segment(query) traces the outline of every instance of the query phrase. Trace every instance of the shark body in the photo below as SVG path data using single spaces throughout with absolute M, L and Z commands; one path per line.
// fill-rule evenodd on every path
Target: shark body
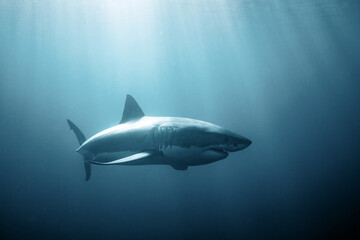
M 238 151 L 246 148 L 251 144 L 250 140 L 242 136 L 214 124 L 203 121 L 188 118 L 172 117 L 151 117 L 145 116 L 143 112 L 133 97 L 129 95 L 127 95 L 123 116 L 120 124 L 100 132 L 86 140 L 85 137 L 76 125 L 69 120 L 67 120 L 70 127 L 74 132 L 81 146 L 76 150 L 83 156 L 86 173 L 86 180 L 89 180 L 91 173 L 91 164 L 106 165 L 137 165 L 160 164 L 169 165 L 178 170 L 186 170 L 189 166 L 193 166 L 211 163 L 226 158 L 230 152 Z

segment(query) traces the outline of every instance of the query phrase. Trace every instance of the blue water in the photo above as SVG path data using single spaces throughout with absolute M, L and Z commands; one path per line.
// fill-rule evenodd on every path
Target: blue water
M 360 2 L 356 0 L 200 0 L 196 1 L 184 0 L 0 0 L 0 239 L 280 239 L 320 239 L 333 237 L 343 239 L 359 236 L 360 210 L 360 27 Z M 251 139 L 254 143 L 245 150 L 231 154 L 227 159 L 206 166 L 191 167 L 186 171 L 177 171 L 168 166 L 94 166 L 91 180 L 86 183 L 81 155 L 75 152 L 78 143 L 66 123 L 67 118 L 73 120 L 88 137 L 120 121 L 126 94 L 132 94 L 147 115 L 187 117 L 204 120 L 223 126 Z

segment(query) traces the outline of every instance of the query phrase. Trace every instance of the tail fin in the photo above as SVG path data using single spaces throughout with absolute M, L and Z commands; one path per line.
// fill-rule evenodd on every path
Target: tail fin
M 80 146 L 81 145 L 86 141 L 86 139 L 84 135 L 81 131 L 73 122 L 68 119 L 67 118 L 68 125 L 69 123 L 70 130 L 73 130 L 76 136 Z M 85 156 L 83 156 L 84 162 L 85 171 L 86 175 L 86 180 L 87 182 L 90 178 L 91 174 L 91 168 L 90 159 Z
M 76 136 L 80 146 L 81 145 L 85 142 L 86 139 L 84 135 L 80 130 L 73 122 L 68 119 L 67 120 L 67 121 L 70 127 L 70 130 L 73 130 Z
M 88 181 L 90 179 L 91 175 L 91 166 L 90 161 L 88 158 L 87 160 L 85 156 L 84 159 L 84 164 L 86 176 L 86 179 L 84 180 Z

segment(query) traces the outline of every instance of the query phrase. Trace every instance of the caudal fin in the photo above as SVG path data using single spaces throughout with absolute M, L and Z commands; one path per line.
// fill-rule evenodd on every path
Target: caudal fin
M 68 125 L 69 123 L 70 130 L 73 130 L 76 136 L 80 146 L 81 145 L 86 141 L 86 139 L 84 135 L 81 131 L 73 122 L 68 119 L 67 118 Z M 86 158 L 88 157 L 83 156 L 84 162 L 85 171 L 86 175 L 86 179 L 84 180 L 88 181 L 90 179 L 91 173 L 91 168 L 90 159 Z
M 84 135 L 81 131 L 73 122 L 68 119 L 67 118 L 68 125 L 69 123 L 70 130 L 73 130 L 76 136 L 80 146 L 81 145 L 85 142 L 86 139 Z
M 90 179 L 91 175 L 91 166 L 90 161 L 85 159 L 85 156 L 84 158 L 84 164 L 86 176 L 86 179 L 84 180 L 88 181 Z

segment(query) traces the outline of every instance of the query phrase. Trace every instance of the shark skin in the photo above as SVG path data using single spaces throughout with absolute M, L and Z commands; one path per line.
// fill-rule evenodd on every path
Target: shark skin
M 122 119 L 118 125 L 104 130 L 98 133 L 86 140 L 84 136 L 78 128 L 69 120 L 67 120 L 71 130 L 73 130 L 78 139 L 80 146 L 76 151 L 83 156 L 86 173 L 86 180 L 90 179 L 91 171 L 91 164 L 104 165 L 141 165 L 158 164 L 169 165 L 178 170 L 185 170 L 190 166 L 202 165 L 225 159 L 230 153 L 242 150 L 246 148 L 252 143 L 249 139 L 211 123 L 194 119 L 177 117 L 150 117 L 145 115 L 133 97 L 127 94 L 125 106 Z

